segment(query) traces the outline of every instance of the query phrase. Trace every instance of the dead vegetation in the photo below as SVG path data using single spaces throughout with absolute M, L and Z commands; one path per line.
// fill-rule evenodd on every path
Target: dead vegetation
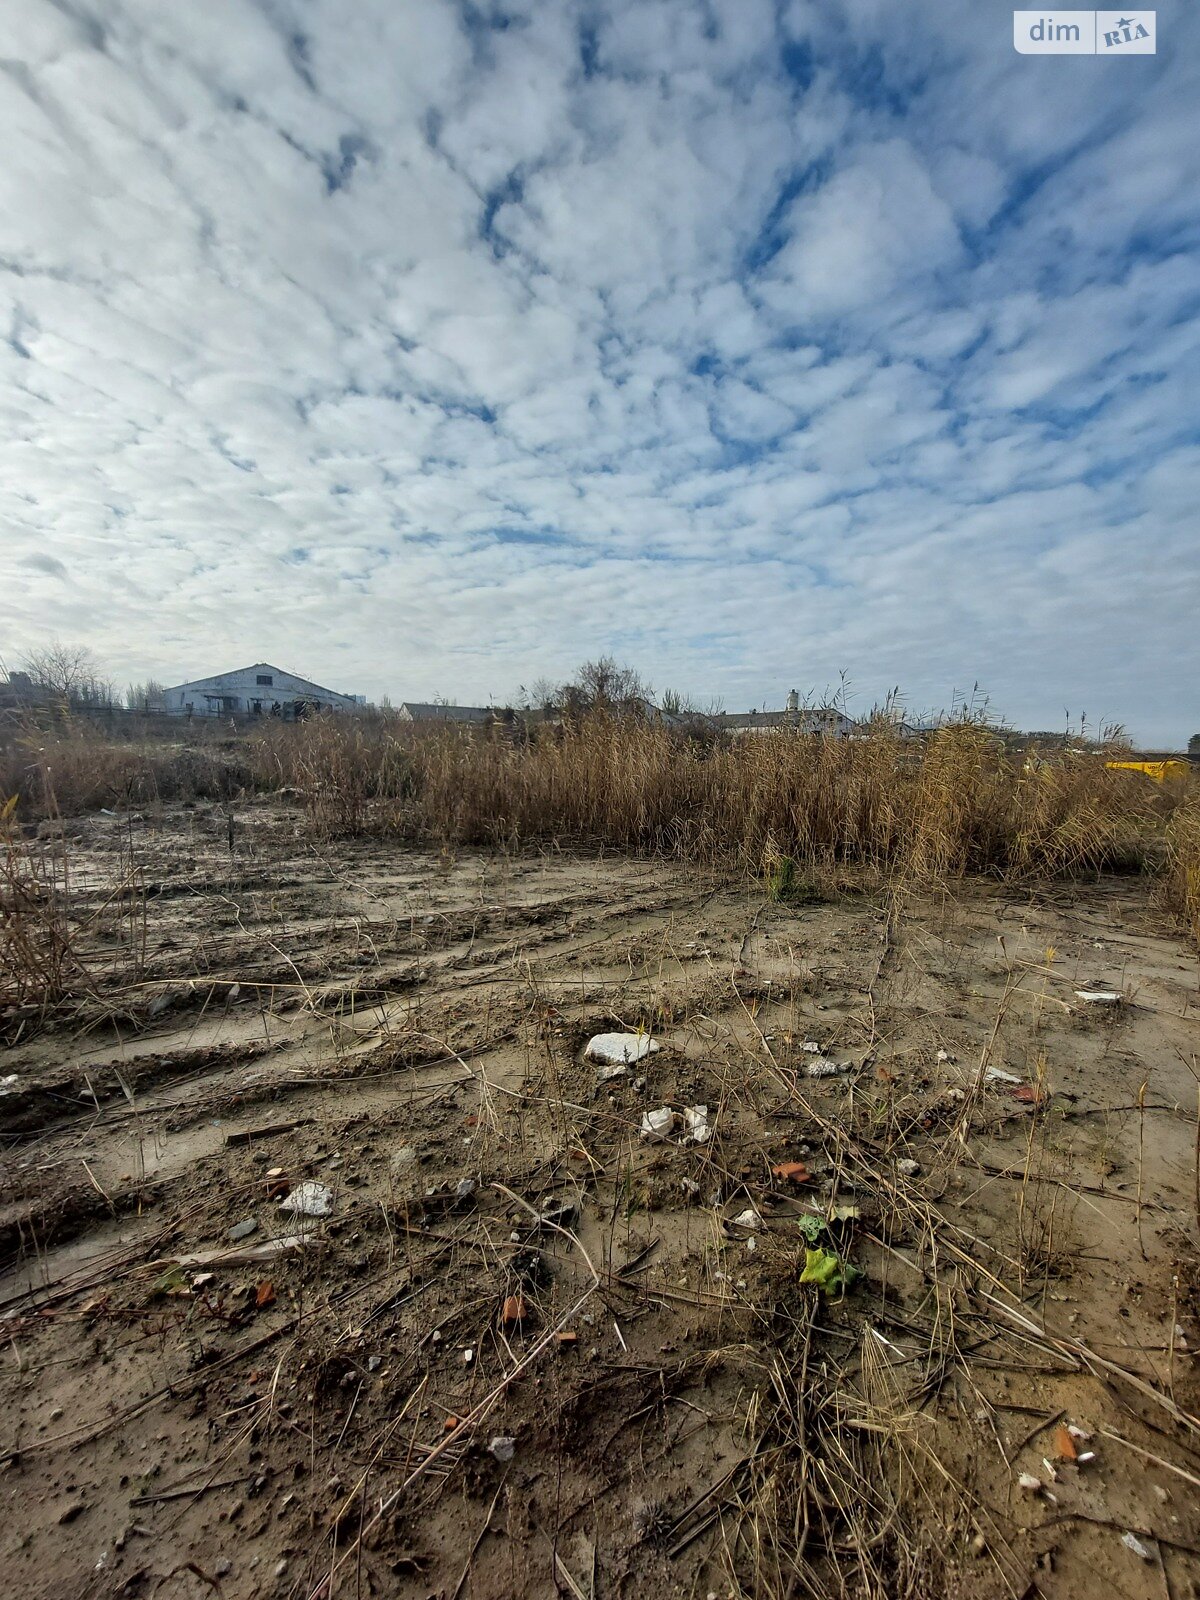
M 1107 770 L 1102 748 L 1031 758 L 1010 751 L 988 726 L 970 722 L 947 725 L 919 744 L 903 740 L 884 718 L 855 740 L 775 737 L 711 744 L 665 728 L 601 715 L 521 741 L 409 730 L 383 720 L 365 724 L 328 719 L 297 730 L 275 730 L 255 746 L 255 765 L 273 782 L 302 790 L 315 829 L 327 836 L 368 831 L 435 844 L 519 846 L 553 839 L 760 871 L 783 859 L 810 866 L 851 863 L 927 881 L 974 872 L 1011 876 L 1157 868 L 1164 853 L 1164 829 L 1178 798 L 1136 774 Z

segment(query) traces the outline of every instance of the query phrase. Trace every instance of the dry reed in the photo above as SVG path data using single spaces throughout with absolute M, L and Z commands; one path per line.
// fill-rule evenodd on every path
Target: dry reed
M 1011 877 L 1138 869 L 1157 862 L 1174 798 L 1137 774 L 1107 770 L 1102 752 L 1068 753 L 1031 763 L 1013 752 L 987 727 L 966 722 L 945 726 L 920 744 L 902 741 L 887 721 L 850 740 L 772 736 L 705 745 L 666 728 L 596 717 L 566 730 L 544 729 L 527 743 L 445 729 L 426 733 L 382 720 L 369 724 L 322 718 L 300 728 L 272 730 L 252 747 L 251 762 L 264 785 L 294 784 L 304 792 L 313 829 L 325 834 L 369 832 L 436 844 L 508 846 L 552 841 L 666 856 L 769 874 L 786 860 L 810 869 L 848 864 L 932 880 L 973 872 Z

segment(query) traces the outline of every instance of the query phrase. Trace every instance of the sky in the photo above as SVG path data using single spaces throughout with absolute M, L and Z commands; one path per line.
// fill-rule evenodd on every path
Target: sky
M 114 680 L 180 681 L 263 659 L 349 693 L 489 703 L 608 651 L 664 688 L 733 710 L 823 695 L 844 676 L 860 711 L 898 685 L 915 713 L 979 687 L 996 710 L 1023 728 L 1118 720 L 1143 744 L 1177 744 L 1200 729 L 1200 435 L 1197 424 L 1200 18 L 1193 6 L 1158 10 L 1158 55 L 1119 59 L 1018 56 L 1009 11 L 991 1 L 799 0 L 5 0 L 0 83 L 0 656 L 10 666 L 52 636 L 90 645 Z

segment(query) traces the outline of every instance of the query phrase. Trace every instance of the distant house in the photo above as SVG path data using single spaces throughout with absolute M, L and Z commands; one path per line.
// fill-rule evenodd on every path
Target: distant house
M 490 724 L 497 714 L 489 708 L 432 703 L 402 702 L 396 710 L 400 720 L 418 723 L 445 723 Z
M 828 706 L 800 706 L 796 691 L 789 693 L 787 708 L 780 711 L 752 711 L 748 713 L 721 713 L 711 719 L 718 729 L 736 737 L 758 734 L 816 735 L 833 738 L 847 738 L 856 730 L 856 724 L 840 708 Z
M 0 679 L 0 710 L 22 711 L 51 705 L 55 699 L 53 692 L 42 685 L 34 683 L 27 672 L 13 670 L 6 679 Z
M 261 661 L 251 666 L 183 683 L 163 691 L 163 706 L 167 714 L 178 716 L 250 716 L 269 715 L 292 720 L 316 711 L 353 711 L 364 703 L 364 697 L 339 693 Z

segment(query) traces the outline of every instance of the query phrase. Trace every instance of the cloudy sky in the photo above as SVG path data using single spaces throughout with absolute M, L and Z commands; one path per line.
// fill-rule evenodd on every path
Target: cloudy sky
M 939 0 L 495 0 L 5 0 L 0 33 L 0 650 L 10 665 L 49 635 L 89 643 L 119 682 L 152 674 L 168 682 L 262 659 L 370 697 L 490 699 L 608 649 L 664 686 L 736 709 L 821 691 L 845 671 L 862 707 L 898 683 L 915 709 L 944 704 L 977 681 L 1019 725 L 1062 726 L 1066 714 L 1122 719 L 1145 742 L 1178 740 L 1200 728 L 1200 443 L 1197 421 L 1200 28 L 1194 6 L 1158 10 L 1159 55 L 1120 60 L 1015 55 L 1010 8 Z

